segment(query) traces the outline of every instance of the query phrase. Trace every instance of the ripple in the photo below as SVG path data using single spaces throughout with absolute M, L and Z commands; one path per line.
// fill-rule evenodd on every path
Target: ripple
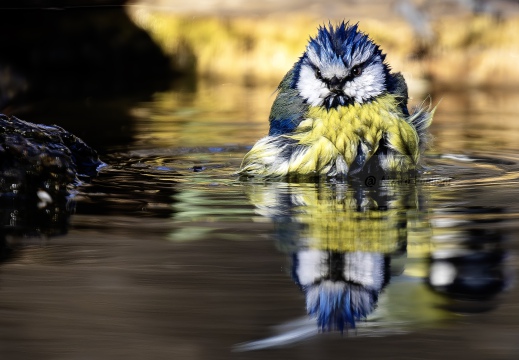
M 427 167 L 426 176 L 431 175 L 449 178 L 452 186 L 463 186 L 504 185 L 516 184 L 519 180 L 519 155 L 515 154 L 472 154 L 468 155 L 464 154 L 443 154 L 434 156 L 427 156 L 426 161 Z

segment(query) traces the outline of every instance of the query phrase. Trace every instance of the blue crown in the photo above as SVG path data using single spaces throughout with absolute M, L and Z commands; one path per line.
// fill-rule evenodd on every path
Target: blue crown
M 326 26 L 320 26 L 316 37 L 310 39 L 309 45 L 321 58 L 326 57 L 337 57 L 343 60 L 347 67 L 352 66 L 352 55 L 356 53 L 363 53 L 367 52 L 371 54 L 371 57 L 379 56 L 384 60 L 385 56 L 377 45 L 365 34 L 358 30 L 358 24 L 350 26 L 348 22 L 343 22 L 336 27 L 330 23 Z
M 299 71 L 303 62 L 308 62 L 312 67 L 318 64 L 310 64 L 308 57 L 308 52 L 310 49 L 318 55 L 322 63 L 331 63 L 339 61 L 344 63 L 346 67 L 352 67 L 355 56 L 359 57 L 360 54 L 369 55 L 360 57 L 364 58 L 364 63 L 369 63 L 372 59 L 379 58 L 384 61 L 385 57 L 378 45 L 373 42 L 367 35 L 358 30 L 358 24 L 350 26 L 348 22 L 343 21 L 335 27 L 330 23 L 326 26 L 319 26 L 316 38 L 310 38 L 309 43 L 305 52 L 294 66 L 294 77 L 290 86 L 294 89 L 299 79 Z

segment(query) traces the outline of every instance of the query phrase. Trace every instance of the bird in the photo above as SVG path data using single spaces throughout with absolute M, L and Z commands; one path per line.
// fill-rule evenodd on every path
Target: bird
M 359 30 L 359 25 L 343 21 L 336 25 L 331 24 L 319 26 L 317 35 L 310 38 L 303 54 L 280 82 L 270 113 L 268 135 L 257 141 L 244 157 L 238 174 L 245 177 L 288 178 L 306 177 L 347 178 L 360 174 L 375 172 L 389 175 L 416 171 L 420 169 L 420 158 L 429 141 L 428 129 L 432 121 L 435 108 L 422 104 L 409 111 L 408 106 L 408 89 L 403 74 L 393 71 L 385 60 L 386 55 L 368 35 Z

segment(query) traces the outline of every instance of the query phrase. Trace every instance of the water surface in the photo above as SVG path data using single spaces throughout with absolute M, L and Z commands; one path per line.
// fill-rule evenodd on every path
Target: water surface
M 87 104 L 65 103 L 57 108 L 36 104 L 18 116 L 32 121 L 69 122 L 86 141 L 95 143 L 107 165 L 94 180 L 79 187 L 68 235 L 47 239 L 12 239 L 22 245 L 0 269 L 0 347 L 7 358 L 69 359 L 74 358 L 168 358 L 199 359 L 326 358 L 334 356 L 394 359 L 419 358 L 514 359 L 519 353 L 519 330 L 518 291 L 513 282 L 517 274 L 519 171 L 517 108 L 519 93 L 470 91 L 433 93 L 433 103 L 441 99 L 432 129 L 435 144 L 426 157 L 427 170 L 417 181 L 379 183 L 294 183 L 239 180 L 235 173 L 249 147 L 268 131 L 268 110 L 273 99 L 271 87 L 250 87 L 201 81 L 154 94 L 151 98 L 92 101 Z M 98 122 L 109 122 L 115 127 L 89 126 L 88 116 L 103 114 Z M 332 302 L 341 303 L 350 302 L 334 313 Z M 331 332 L 321 331 L 319 325 L 332 328 Z M 345 329 L 333 329 L 342 321 Z

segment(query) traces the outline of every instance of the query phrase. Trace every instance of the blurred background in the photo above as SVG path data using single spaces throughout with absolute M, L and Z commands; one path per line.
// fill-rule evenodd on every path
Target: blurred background
M 3 75 L 3 102 L 13 97 L 16 87 L 22 92 L 29 85 L 33 86 L 42 72 L 72 71 L 83 63 L 85 71 L 78 71 L 77 86 L 83 90 L 100 77 L 112 73 L 110 79 L 119 83 L 126 77 L 160 77 L 161 66 L 168 65 L 177 74 L 229 79 L 246 83 L 277 82 L 302 52 L 309 36 L 313 35 L 317 26 L 325 23 L 346 20 L 360 25 L 388 54 L 388 62 L 413 80 L 444 87 L 512 86 L 517 82 L 518 71 L 513 64 L 518 55 L 517 24 L 518 3 L 513 0 L 451 0 L 429 1 L 425 0 L 363 1 L 313 1 L 301 0 L 252 2 L 247 0 L 227 1 L 207 0 L 190 3 L 172 0 L 98 0 L 92 1 L 23 0 L 2 2 L 2 11 L 9 15 L 2 27 L 12 35 L 3 42 L 5 50 L 2 60 Z M 143 57 L 154 67 L 145 68 Z M 167 57 L 167 65 L 160 57 L 160 52 Z
M 128 8 L 130 16 L 139 26 L 148 31 L 166 53 L 173 58 L 175 67 L 182 72 L 193 70 L 204 76 L 232 78 L 247 82 L 277 81 L 292 65 L 304 48 L 309 36 L 313 36 L 318 25 L 345 20 L 356 23 L 384 49 L 393 68 L 404 73 L 411 81 L 424 82 L 428 85 L 449 87 L 508 86 L 516 84 L 518 78 L 513 59 L 517 57 L 517 1 L 454 0 L 422 1 L 401 0 L 393 1 L 267 1 L 263 2 L 237 1 L 204 1 L 189 5 L 181 1 L 131 1 Z

